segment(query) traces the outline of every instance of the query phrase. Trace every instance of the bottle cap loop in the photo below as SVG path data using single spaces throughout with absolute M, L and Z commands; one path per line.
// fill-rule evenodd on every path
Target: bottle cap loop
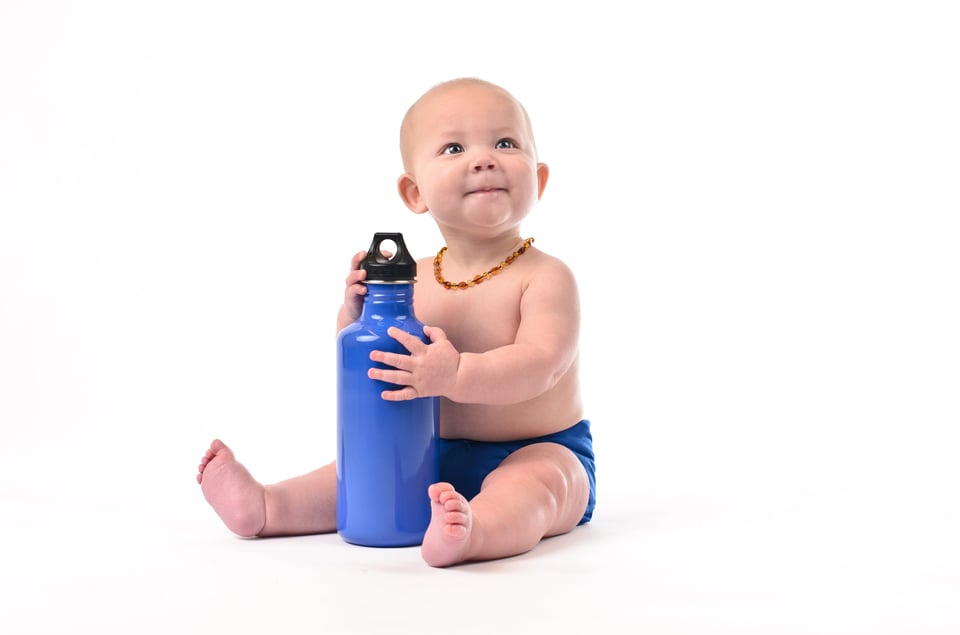
M 407 250 L 402 234 L 398 232 L 377 232 L 374 236 L 365 258 L 359 266 L 367 271 L 366 282 L 412 282 L 416 280 L 417 268 L 416 261 Z M 396 252 L 389 257 L 383 254 L 381 245 L 388 240 L 396 245 Z

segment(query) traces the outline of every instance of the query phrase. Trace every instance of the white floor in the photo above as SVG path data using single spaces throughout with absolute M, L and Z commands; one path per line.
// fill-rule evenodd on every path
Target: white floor
M 960 632 L 960 513 L 955 501 L 912 490 L 716 488 L 707 483 L 698 491 L 659 490 L 649 484 L 631 484 L 624 468 L 611 465 L 601 473 L 600 503 L 593 523 L 543 543 L 528 555 L 436 571 L 423 564 L 416 548 L 376 549 L 347 545 L 336 535 L 248 540 L 233 537 L 220 524 L 191 479 L 192 454 L 180 453 L 175 464 L 135 447 L 129 450 L 150 463 L 137 467 L 131 457 L 88 456 L 104 463 L 84 468 L 64 455 L 43 462 L 43 448 L 21 448 L 20 461 L 8 454 L 2 474 L 3 524 L 0 621 L 7 633 L 414 633 L 437 628 L 473 633 L 567 632 L 701 634 L 725 633 L 950 634 Z M 56 479 L 42 479 L 53 461 L 58 469 Z M 74 468 L 82 471 L 82 479 L 64 479 Z

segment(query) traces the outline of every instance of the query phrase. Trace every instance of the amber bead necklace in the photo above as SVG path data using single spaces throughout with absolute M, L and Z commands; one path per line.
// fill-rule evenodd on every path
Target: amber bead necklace
M 519 248 L 497 265 L 467 281 L 462 281 L 455 283 L 445 280 L 442 275 L 441 266 L 443 256 L 447 249 L 446 245 L 440 249 L 435 258 L 434 263 L 434 273 L 436 281 L 447 290 L 463 290 L 477 285 L 500 273 L 509 266 L 524 253 L 526 252 L 534 241 L 533 236 L 524 241 Z

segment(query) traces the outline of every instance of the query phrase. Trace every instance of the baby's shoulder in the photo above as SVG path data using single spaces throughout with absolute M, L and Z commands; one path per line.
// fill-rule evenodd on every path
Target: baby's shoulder
M 572 269 L 564 260 L 540 250 L 534 250 L 529 261 L 529 282 L 561 284 L 576 286 L 576 277 Z

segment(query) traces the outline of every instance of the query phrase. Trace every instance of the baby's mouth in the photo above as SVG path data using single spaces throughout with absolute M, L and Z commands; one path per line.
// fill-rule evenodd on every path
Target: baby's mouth
M 488 187 L 487 187 L 469 191 L 465 194 L 468 196 L 475 195 L 484 195 L 496 193 L 501 192 L 506 192 L 506 188 Z

